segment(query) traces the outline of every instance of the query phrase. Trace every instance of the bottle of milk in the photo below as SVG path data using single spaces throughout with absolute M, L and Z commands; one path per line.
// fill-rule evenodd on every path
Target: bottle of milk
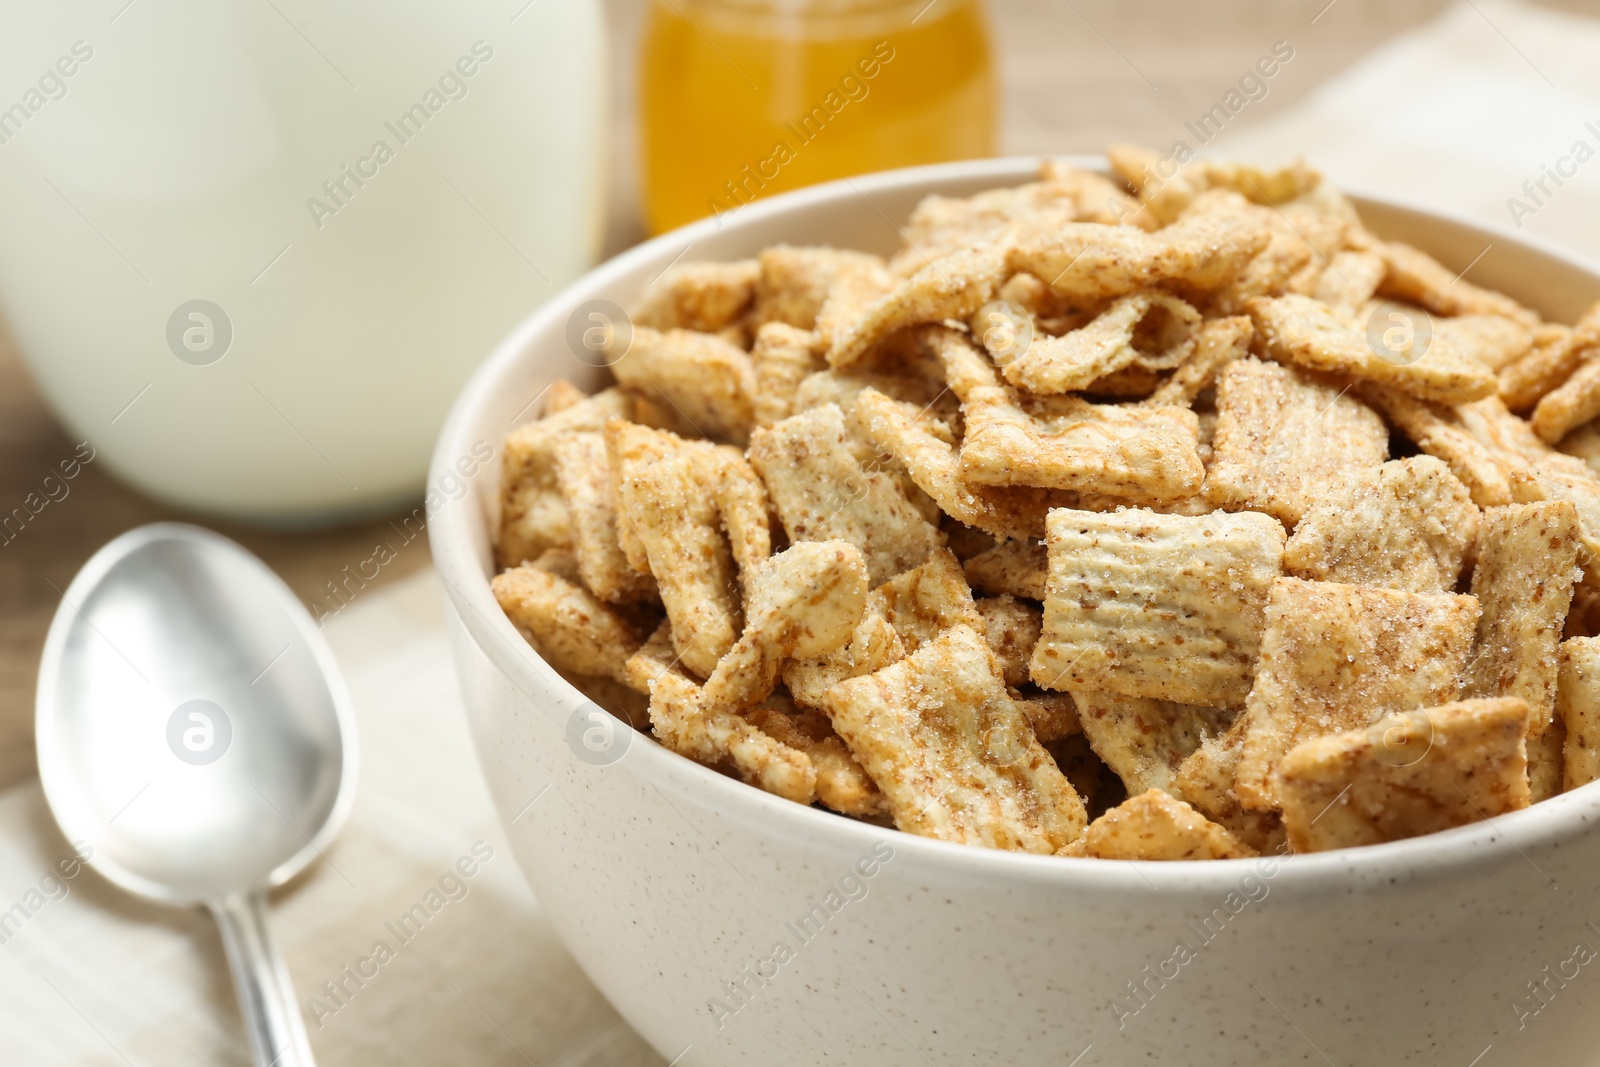
M 74 435 L 131 484 L 169 502 L 211 513 L 289 525 L 334 521 L 395 506 L 420 492 L 434 436 L 459 385 L 500 337 L 591 262 L 602 238 L 604 70 L 601 14 L 594 0 L 453 0 L 448 4 L 296 0 L 0 0 L 0 308 L 46 396 Z

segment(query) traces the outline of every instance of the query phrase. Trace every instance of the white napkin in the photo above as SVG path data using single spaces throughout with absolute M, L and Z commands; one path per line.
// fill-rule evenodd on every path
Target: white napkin
M 1322 86 L 1295 107 L 1255 125 L 1226 130 L 1204 151 L 1211 156 L 1278 164 L 1302 154 L 1337 186 L 1453 210 L 1560 242 L 1600 261 L 1600 20 L 1499 0 L 1467 0 L 1430 23 L 1392 40 Z M 1322 17 L 1340 17 L 1336 6 Z
M 358 795 L 351 820 L 321 863 L 273 900 L 272 923 L 302 1001 L 315 1054 L 324 1065 L 615 1065 L 660 1062 L 595 990 L 557 939 L 526 886 L 500 831 L 473 753 L 446 645 L 440 588 L 430 569 L 352 605 L 325 629 L 354 697 L 363 750 Z M 55 828 L 36 780 L 0 796 L 0 1064 L 164 1067 L 197 1064 L 248 1064 L 249 1056 L 219 940 L 209 915 L 142 904 L 85 870 L 68 879 L 72 850 Z M 394 953 L 360 986 L 343 971 L 372 956 L 379 940 Z M 418 932 L 396 931 L 399 918 L 419 903 L 437 908 Z M 474 877 L 439 884 L 463 856 L 476 860 Z M 322 988 L 325 981 L 344 984 L 337 1000 Z

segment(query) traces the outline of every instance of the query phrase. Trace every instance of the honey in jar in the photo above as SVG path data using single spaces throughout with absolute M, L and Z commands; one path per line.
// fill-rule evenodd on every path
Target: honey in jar
M 755 199 L 814 183 L 884 169 L 991 155 L 995 146 L 996 98 L 986 20 L 980 0 L 672 0 L 653 0 L 641 58 L 639 85 L 642 175 L 647 224 L 656 234 L 708 215 L 724 215 Z

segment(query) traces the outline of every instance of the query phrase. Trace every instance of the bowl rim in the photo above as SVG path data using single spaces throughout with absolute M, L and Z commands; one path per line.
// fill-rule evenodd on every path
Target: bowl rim
M 657 787 L 669 787 L 722 816 L 776 839 L 831 839 L 836 845 L 864 848 L 888 840 L 896 853 L 956 878 L 985 878 L 1136 895 L 1217 894 L 1236 889 L 1241 878 L 1270 864 L 1275 887 L 1307 895 L 1347 892 L 1358 884 L 1452 876 L 1521 859 L 1540 870 L 1525 851 L 1579 838 L 1600 820 L 1600 783 L 1591 783 L 1520 810 L 1421 837 L 1325 852 L 1201 862 L 1113 861 L 1003 851 L 921 837 L 793 803 L 698 764 L 641 735 L 618 763 Z M 433 561 L 452 612 L 491 665 L 525 695 L 560 694 L 573 705 L 588 700 L 535 652 L 501 611 L 472 553 L 467 509 L 477 507 L 476 494 L 435 492 L 446 479 L 459 479 L 451 464 L 471 450 L 470 432 L 506 377 L 537 354 L 534 343 L 541 335 L 558 336 L 568 309 L 603 292 L 645 264 L 679 259 L 689 248 L 730 226 L 750 226 L 853 197 L 902 192 L 976 179 L 993 179 L 996 186 L 1026 182 L 1047 158 L 1106 172 L 1104 156 L 1066 154 L 999 157 L 892 170 L 815 185 L 744 205 L 722 217 L 709 217 L 643 242 L 590 269 L 528 315 L 499 343 L 458 394 L 441 431 L 430 466 L 427 527 Z M 1575 252 L 1542 239 L 1406 199 L 1344 191 L 1357 203 L 1396 208 L 1543 254 L 1569 268 L 1600 278 L 1600 269 Z

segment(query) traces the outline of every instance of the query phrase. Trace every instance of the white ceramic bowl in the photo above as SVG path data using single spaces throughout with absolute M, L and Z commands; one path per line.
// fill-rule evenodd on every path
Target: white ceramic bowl
M 527 321 L 499 347 L 458 399 L 433 459 L 431 538 L 436 565 L 446 584 L 452 642 L 480 759 L 520 865 L 567 945 L 600 989 L 666 1058 L 682 1064 L 1217 1064 L 1567 1065 L 1600 1062 L 1599 962 L 1600 788 L 1591 785 L 1521 812 L 1416 840 L 1290 859 L 1167 864 L 1062 859 L 984 850 L 912 837 L 796 805 L 719 775 L 633 734 L 599 757 L 583 745 L 585 699 L 524 643 L 489 593 L 497 465 L 474 460 L 499 442 L 545 384 L 560 376 L 596 385 L 601 374 L 576 358 L 564 340 L 570 311 L 600 297 L 625 304 L 677 257 L 735 259 L 782 241 L 891 250 L 900 241 L 894 227 L 925 193 L 961 194 L 1028 180 L 1038 161 L 1014 158 L 912 169 L 802 190 L 666 235 L 596 268 Z M 1401 205 L 1358 201 L 1376 232 L 1415 243 L 1459 268 L 1477 259 L 1471 276 L 1565 322 L 1600 293 L 1600 272 L 1530 240 Z

